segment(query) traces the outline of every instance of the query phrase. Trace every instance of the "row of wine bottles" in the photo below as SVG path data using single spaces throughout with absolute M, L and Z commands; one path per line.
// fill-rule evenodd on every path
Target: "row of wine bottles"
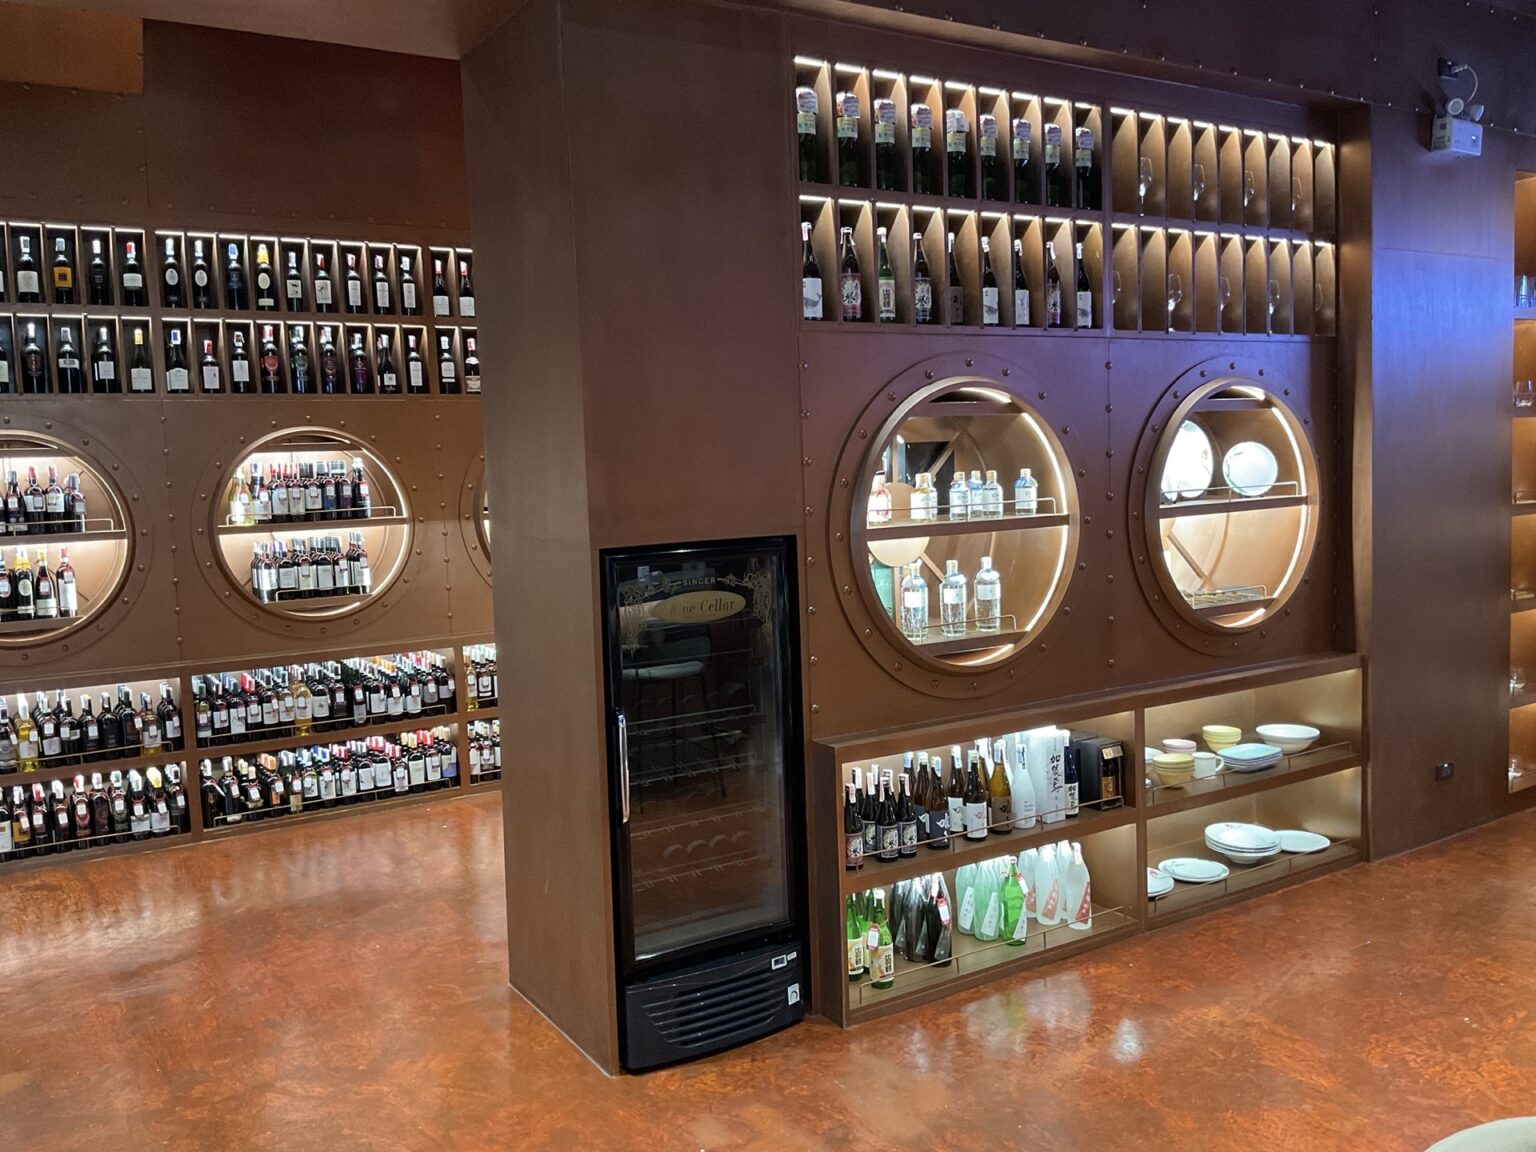
M 236 328 L 228 333 L 228 348 L 221 354 L 216 337 L 203 337 L 194 370 L 189 335 L 183 324 L 163 323 L 165 343 L 158 388 L 168 394 L 191 394 L 195 389 L 202 394 L 395 395 L 431 395 L 434 370 L 438 394 L 478 394 L 483 386 L 476 334 L 465 334 L 462 367 L 450 332 L 438 331 L 435 357 L 430 365 L 423 348 L 426 332 L 406 330 L 402 357 L 397 360 L 394 331 L 382 328 L 374 330 L 370 347 L 368 331 L 348 329 L 345 354 L 339 349 L 337 328 L 319 324 L 316 348 L 311 350 L 308 324 L 291 325 L 284 334 L 274 325 L 262 325 L 255 348 L 248 348 L 246 332 Z M 21 323 L 19 356 L 14 365 L 8 324 L 0 323 L 0 394 L 150 394 L 158 390 L 144 323 L 132 325 L 127 372 L 121 371 L 113 321 L 81 320 L 95 332 L 88 362 L 71 323 L 60 324 L 52 334 L 53 352 L 49 355 L 50 327 L 46 321 L 25 318 Z
M 425 313 L 418 254 L 388 246 L 342 246 L 340 270 L 333 265 L 338 250 L 332 242 L 310 242 L 307 263 L 304 243 L 284 244 L 281 256 L 275 243 L 256 241 L 253 264 L 244 238 L 192 237 L 189 253 L 179 235 L 159 235 L 158 274 L 149 276 L 141 259 L 142 233 L 110 233 L 86 230 L 81 240 L 88 251 L 81 269 L 74 228 L 50 228 L 46 274 L 42 269 L 44 236 L 38 229 L 12 225 L 10 251 L 14 269 L 14 301 L 23 304 L 149 307 L 149 280 L 157 282 L 159 306 L 167 308 L 213 309 L 418 316 Z M 465 317 L 477 315 L 470 253 L 432 252 L 429 289 L 431 315 L 442 317 Z M 7 302 L 4 251 L 0 251 L 0 302 Z
M 844 322 L 896 323 L 899 319 L 897 274 L 891 258 L 887 228 L 876 229 L 876 298 L 873 309 L 865 304 L 865 281 L 851 225 L 840 228 L 836 311 L 830 317 L 824 305 L 825 280 L 814 250 L 811 221 L 802 221 L 802 319 L 810 320 L 838 319 Z M 954 256 L 955 233 L 947 232 L 943 276 L 936 280 L 930 268 L 921 232 L 913 232 L 908 284 L 914 324 L 933 324 L 997 326 L 1003 325 L 1002 289 L 992 261 L 990 238 L 981 237 L 980 313 L 967 318 L 965 286 Z M 1044 326 L 1051 328 L 1094 328 L 1094 293 L 1083 258 L 1083 243 L 1076 241 L 1074 290 L 1066 295 L 1053 241 L 1046 241 Z M 1007 273 L 1011 279 L 1011 327 L 1031 327 L 1030 287 L 1021 240 L 1016 238 Z
M 350 466 L 345 459 L 295 463 L 249 462 L 249 479 L 239 472 L 230 483 L 228 526 L 256 526 L 268 524 L 312 523 L 372 517 L 372 487 L 361 457 L 351 457 Z
M 844 861 L 846 870 L 861 870 L 867 858 L 888 862 L 916 854 L 920 846 L 947 851 L 953 838 L 981 839 L 1078 817 L 1085 805 L 1104 811 L 1123 804 L 1123 746 L 1118 740 L 1044 726 L 995 740 L 980 739 L 962 756 L 961 745 L 950 747 L 950 774 L 945 782 L 943 753 L 904 753 L 900 773 L 871 764 L 867 774 L 850 765 L 844 800 Z
M 46 548 L 39 547 L 34 550 L 35 560 L 29 561 L 26 548 L 15 547 L 13 560 L 7 566 L 4 550 L 0 548 L 0 622 L 23 622 L 56 619 L 70 619 L 79 616 L 79 593 L 75 569 L 68 559 L 67 548 L 60 546 L 56 566 L 49 568 Z
M 25 692 L 17 692 L 15 717 L 8 712 L 5 700 L 0 697 L 0 774 L 23 772 L 181 750 L 185 744 L 181 715 L 170 684 L 160 684 L 160 700 L 152 705 L 149 693 L 140 693 L 138 708 L 134 706 L 132 689 L 124 683 L 117 686 L 116 703 L 109 692 L 101 692 L 99 710 L 93 710 L 90 692 L 81 692 L 79 715 L 75 713 L 73 701 L 63 688 L 55 691 L 51 705 L 45 692 L 37 691 L 30 707 Z
M 932 105 L 919 100 L 909 105 L 905 149 L 901 145 L 897 101 L 884 97 L 872 100 L 873 156 L 862 134 L 862 103 L 857 92 L 841 90 L 833 98 L 834 131 L 832 164 L 827 164 L 819 98 L 814 86 L 802 85 L 795 88 L 795 118 L 799 180 L 810 183 L 829 182 L 829 167 L 839 186 L 906 192 L 909 165 L 913 193 L 1093 210 L 1102 207 L 1102 175 L 1093 130 L 1083 123 L 1070 130 L 1071 155 L 1067 157 L 1068 132 L 1056 121 L 1044 123 L 1039 154 L 1033 152 L 1034 123 L 1026 116 L 1012 118 L 1006 158 L 1001 153 L 997 115 L 979 112 L 974 124 L 964 108 L 945 108 L 942 113 L 942 150 L 935 146 L 936 117 Z
M 955 931 L 984 943 L 1000 942 L 1017 947 L 1027 943 L 1032 920 L 1040 930 L 1063 926 L 1083 932 L 1092 928 L 1093 912 L 1091 876 L 1079 843 L 1064 840 L 1016 855 L 1007 855 L 957 868 L 953 901 L 942 872 L 897 883 L 888 890 L 876 888 L 848 896 L 845 903 L 848 979 L 854 982 L 867 979 L 875 989 L 894 986 L 896 957 L 918 965 L 946 966 L 952 961 Z
M 167 764 L 163 769 L 151 766 L 142 772 L 113 770 L 104 778 L 103 773 L 76 774 L 68 791 L 63 780 L 14 786 L 8 791 L 0 787 L 0 862 L 188 833 L 190 829 L 190 815 L 180 764 Z
M 451 727 L 441 726 L 391 737 L 376 737 L 261 754 L 252 761 L 242 757 L 223 757 L 217 769 L 211 759 L 200 762 L 203 825 L 211 829 L 253 820 L 277 818 L 300 813 L 307 808 L 328 808 L 459 786 L 458 750 Z
M 476 720 L 469 725 L 468 738 L 469 774 L 471 783 L 500 779 L 502 774 L 499 720 L 483 721 Z
M 249 586 L 255 599 L 264 604 L 316 598 L 364 596 L 372 593 L 370 560 L 360 532 L 350 532 L 344 545 L 340 537 L 301 538 L 254 544 L 249 573 Z
M 51 463 L 46 466 L 48 481 L 46 487 L 40 483 L 37 466 L 28 465 L 26 484 L 20 484 L 17 469 L 7 471 L 4 498 L 4 516 L 0 518 L 0 534 L 14 537 L 81 532 L 86 528 L 88 508 L 79 473 L 69 472 L 63 484 L 59 480 L 59 465 Z
M 463 649 L 469 692 L 466 709 L 471 710 L 481 707 L 489 708 L 497 706 L 499 695 L 499 683 L 496 659 L 496 646 L 492 644 L 469 646 Z
M 194 726 L 199 748 L 314 734 L 452 713 L 455 709 L 456 684 L 440 653 L 430 650 L 192 676 Z

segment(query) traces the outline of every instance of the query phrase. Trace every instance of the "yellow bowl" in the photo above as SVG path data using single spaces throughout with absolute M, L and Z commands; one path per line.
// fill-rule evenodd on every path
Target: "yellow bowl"
M 1193 774 L 1193 766 L 1183 767 L 1171 767 L 1155 763 L 1151 767 L 1152 774 L 1163 787 L 1178 787 L 1192 778 Z
M 1242 741 L 1242 730 L 1236 727 L 1223 725 L 1207 725 L 1201 731 L 1202 737 L 1209 748 L 1213 751 L 1219 752 L 1235 745 Z
M 1164 752 L 1153 757 L 1151 762 L 1154 767 L 1161 767 L 1167 769 L 1178 769 L 1187 768 L 1192 771 L 1194 762 L 1192 754 L 1183 752 Z

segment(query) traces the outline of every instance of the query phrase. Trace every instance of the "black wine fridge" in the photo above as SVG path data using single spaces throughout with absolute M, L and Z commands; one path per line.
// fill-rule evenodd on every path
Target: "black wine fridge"
M 603 552 L 604 631 L 621 1060 L 626 1070 L 637 1071 L 703 1056 L 781 1029 L 803 1018 L 806 988 L 803 761 L 793 541 L 786 537 Z

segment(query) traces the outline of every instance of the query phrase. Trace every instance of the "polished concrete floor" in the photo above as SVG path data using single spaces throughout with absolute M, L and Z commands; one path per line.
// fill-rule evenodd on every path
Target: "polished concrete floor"
M 1536 813 L 1508 819 L 1466 837 L 1378 865 L 1363 867 L 847 1033 L 814 1021 L 724 1057 L 638 1078 L 606 1079 L 507 987 L 498 799 L 486 796 L 264 833 L 191 849 L 21 872 L 0 883 L 0 1149 L 29 1150 L 548 1150 L 936 1152 L 980 1149 L 1418 1152 L 1455 1129 L 1536 1109 Z

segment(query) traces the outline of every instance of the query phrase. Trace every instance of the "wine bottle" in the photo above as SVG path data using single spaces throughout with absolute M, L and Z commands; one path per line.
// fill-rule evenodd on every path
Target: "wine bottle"
M 433 276 L 431 289 L 434 315 L 445 317 L 451 315 L 451 302 L 447 283 L 444 273 L 444 260 L 440 257 L 433 257 Z
M 208 263 L 203 239 L 193 238 L 192 281 L 192 306 L 197 309 L 208 309 L 213 307 L 212 273 Z
M 200 373 L 201 389 L 203 393 L 217 393 L 222 391 L 222 375 L 215 351 L 213 340 L 204 338 L 200 361 Z
M 1013 244 L 1014 248 L 1013 269 L 1013 322 L 1016 327 L 1030 326 L 1031 320 L 1028 282 L 1025 270 L 1021 238 L 1015 238 Z
M 846 186 L 857 186 L 862 183 L 860 174 L 858 133 L 860 116 L 859 98 L 854 92 L 840 91 L 835 96 L 838 184 Z
M 1044 131 L 1044 152 L 1045 204 L 1050 207 L 1067 207 L 1070 200 L 1069 179 L 1062 165 L 1062 130 L 1059 124 L 1053 122 L 1046 125 Z
M 16 390 L 12 366 L 12 353 L 10 329 L 9 321 L 0 324 L 0 395 L 7 395 L 14 394 Z
M 971 840 L 984 839 L 988 833 L 988 795 L 981 782 L 978 755 L 972 750 L 967 753 L 967 765 L 964 804 L 966 838 Z
M 988 237 L 983 236 L 981 240 L 982 260 L 982 325 L 987 328 L 1000 325 L 1000 293 L 990 256 L 990 242 Z
M 373 258 L 372 283 L 373 309 L 376 314 L 393 314 L 394 310 L 391 287 L 385 264 L 385 256 L 381 253 L 374 253 Z
M 418 287 L 414 277 L 412 256 L 402 254 L 399 258 L 401 307 L 402 314 L 409 316 L 419 315 Z
M 293 394 L 311 394 L 317 389 L 312 371 L 305 330 L 302 325 L 293 325 L 289 333 L 289 366 Z
M 103 243 L 100 238 L 92 238 L 91 243 L 91 257 L 88 265 L 86 282 L 88 303 L 92 306 L 112 306 L 112 291 L 111 278 L 104 254 Z M 4 300 L 3 289 L 3 269 L 0 269 L 0 300 Z
M 260 338 L 258 370 L 259 392 L 266 394 L 275 394 L 287 391 L 283 377 L 281 360 L 275 338 L 275 331 L 273 325 L 262 325 Z
M 1094 327 L 1092 290 L 1083 256 L 1083 242 L 1077 241 L 1075 247 L 1076 276 L 1075 293 L 1075 326 L 1080 329 L 1088 329 Z
M 948 816 L 948 835 L 958 836 L 966 832 L 966 782 L 961 760 L 960 748 L 956 745 L 951 747 L 951 766 L 946 795 L 946 804 Z
M 859 897 L 850 894 L 845 901 L 845 929 L 847 960 L 847 974 L 850 982 L 856 982 L 864 976 L 868 969 L 867 952 L 865 942 L 867 930 L 861 919 L 858 908 Z M 16 789 L 18 796 L 21 792 L 20 788 Z
M 31 248 L 31 237 L 25 235 L 17 236 L 18 252 L 16 263 L 16 289 L 18 303 L 42 303 L 41 278 Z
M 452 344 L 452 336 L 446 332 L 439 332 L 438 337 L 439 346 L 438 354 L 439 391 L 443 394 L 459 394 L 462 390 Z
M 947 323 L 951 325 L 962 325 L 966 322 L 963 287 L 954 252 L 955 234 L 951 231 L 946 234 L 946 273 L 945 306 Z
M 253 392 L 252 383 L 251 365 L 246 346 L 246 337 L 243 331 L 236 329 L 231 334 L 230 366 L 231 394 L 249 394 Z
M 228 242 L 226 252 L 225 289 L 226 307 L 232 310 L 246 310 L 249 306 L 248 289 L 244 270 L 241 263 L 239 245 L 235 242 Z
M 121 382 L 118 377 L 116 357 L 110 326 L 101 324 L 97 331 L 92 357 L 92 388 L 94 393 L 109 394 L 121 392 Z
M 364 345 L 364 335 L 360 332 L 352 332 L 348 356 L 350 390 L 352 394 L 372 394 L 374 390 L 372 374 L 367 351 Z
M 1061 277 L 1056 263 L 1053 240 L 1046 243 L 1046 278 L 1047 284 L 1046 307 L 1046 326 L 1052 328 L 1059 328 L 1064 326 Z
M 992 743 L 992 766 L 987 784 L 989 797 L 989 825 L 995 833 L 1011 833 L 1014 827 L 1014 816 L 1012 802 L 1012 794 L 1007 767 L 1007 742 L 1000 738 Z
M 124 243 L 124 259 L 121 274 L 123 305 L 127 307 L 143 307 L 147 305 L 147 296 L 144 285 L 143 271 L 138 259 L 137 244 L 131 240 Z
M 823 285 L 819 266 L 816 260 L 811 238 L 812 224 L 808 221 L 801 222 L 802 243 L 802 318 L 806 320 L 823 320 Z
M 863 868 L 863 856 L 864 838 L 855 785 L 850 782 L 845 785 L 844 823 L 845 869 L 849 871 L 857 871 Z
M 893 323 L 897 319 L 896 296 L 896 281 L 887 242 L 887 229 L 882 227 L 877 230 L 878 247 L 877 260 L 877 286 L 878 320 L 882 323 Z
M 476 301 L 471 272 L 471 257 L 467 252 L 460 250 L 457 257 L 458 275 L 459 313 L 463 317 L 476 317 Z
M 393 359 L 391 348 L 391 334 L 387 332 L 378 332 L 376 340 L 377 346 L 376 350 L 378 385 L 378 393 L 386 395 L 398 395 L 400 391 L 399 379 Z
M 1074 134 L 1074 166 L 1075 172 L 1074 195 L 1076 205 L 1079 209 L 1096 210 L 1101 206 L 1101 180 L 1095 152 L 1093 133 L 1089 127 L 1078 127 Z
M 880 190 L 904 190 L 905 183 L 902 172 L 897 142 L 897 111 L 895 102 L 887 97 L 873 101 L 876 187 Z
M 893 862 L 898 859 L 900 850 L 900 829 L 897 819 L 896 806 L 890 785 L 890 772 L 885 772 L 881 777 L 878 785 L 879 793 L 876 805 L 876 824 L 877 858 L 883 862 Z
M 257 249 L 255 278 L 256 286 L 256 306 L 258 310 L 271 311 L 277 308 L 275 271 L 271 263 L 270 252 L 266 243 L 259 243 Z
M 76 294 L 73 264 L 69 254 L 67 242 L 64 236 L 57 236 L 55 240 L 55 254 L 51 270 L 54 303 L 60 305 L 72 305 L 76 303 Z
M 930 324 L 934 322 L 933 307 L 933 285 L 920 232 L 913 232 L 913 277 L 914 319 L 917 324 Z
M 981 173 L 981 198 L 985 200 L 1002 200 L 1001 189 L 1002 173 L 997 155 L 998 127 L 995 115 L 983 113 L 978 115 L 978 135 L 977 142 Z
M 918 855 L 918 816 L 913 800 L 911 788 L 911 778 L 908 773 L 904 772 L 899 775 L 900 793 L 896 811 L 899 839 L 899 856 L 911 857 Z
M 862 288 L 859 264 L 854 242 L 852 226 L 843 226 L 840 230 L 840 315 L 844 322 L 860 321 L 862 317 Z
M 79 351 L 75 344 L 72 328 L 64 325 L 59 332 L 56 361 L 57 369 L 58 392 L 62 394 L 80 394 L 87 391 Z
M 168 341 L 166 352 L 166 390 L 168 394 L 178 394 L 190 392 L 190 377 L 182 341 L 183 333 L 179 327 L 172 326 L 167 329 Z
M 331 395 L 344 393 L 346 389 L 342 381 L 342 372 L 339 354 L 334 341 L 333 329 L 328 325 L 320 326 L 318 352 L 318 380 L 320 394 Z
M 875 894 L 874 918 L 867 939 L 871 949 L 871 987 L 877 989 L 888 989 L 894 985 L 894 951 L 892 937 L 886 915 L 884 890 L 876 889 Z
M 318 252 L 314 254 L 315 268 L 313 292 L 316 312 L 326 314 L 334 312 L 333 285 L 328 272 L 325 253 Z
M 420 353 L 417 334 L 409 331 L 406 335 L 406 389 L 409 394 L 422 395 L 430 393 L 424 360 Z
M 1023 204 L 1035 204 L 1039 202 L 1036 174 L 1031 159 L 1032 123 L 1027 117 L 1019 117 L 1012 120 L 1011 152 L 1013 163 L 1013 185 L 1014 201 Z
M 465 335 L 464 369 L 464 389 L 466 394 L 475 395 L 480 394 L 482 390 L 480 361 L 477 350 L 477 337 L 472 335 Z
M 34 599 L 34 616 L 38 619 L 53 619 L 58 617 L 58 604 L 56 587 L 53 576 L 47 565 L 45 549 L 39 548 L 36 552 L 36 560 L 33 579 Z M 58 757 L 63 749 L 54 748 L 53 756 Z M 53 719 L 55 733 L 58 720 Z
M 183 292 L 181 268 L 176 249 L 176 241 L 174 237 L 164 237 L 164 255 L 161 268 L 162 286 L 162 306 L 168 308 L 180 308 L 183 304 Z
M 947 196 L 954 198 L 965 198 L 971 195 L 968 148 L 969 144 L 969 122 L 963 109 L 948 109 L 945 113 L 945 139 L 947 174 Z
M 284 293 L 288 312 L 304 312 L 304 286 L 302 273 L 299 264 L 299 252 L 290 249 L 286 254 L 286 268 L 284 276 Z
M 919 102 L 912 105 L 910 111 L 910 139 L 913 167 L 913 192 L 922 195 L 932 194 L 936 185 L 934 173 L 936 160 L 932 148 L 933 115 L 930 105 Z
M 25 327 L 20 357 L 21 392 L 25 394 L 42 394 L 50 391 L 49 374 L 36 323 L 29 321 Z
M 801 182 L 813 183 L 820 181 L 818 129 L 819 100 L 813 87 L 802 85 L 795 88 L 796 125 L 798 157 L 798 177 Z
M 58 613 L 61 618 L 75 618 L 78 614 L 78 588 L 75 571 L 68 558 L 66 547 L 60 545 L 58 563 L 54 573 L 58 602 Z M 84 698 L 88 706 L 89 697 Z
M 345 255 L 346 265 L 344 284 L 345 311 L 349 314 L 360 314 L 364 312 L 363 283 L 357 268 L 357 254 L 350 252 Z

